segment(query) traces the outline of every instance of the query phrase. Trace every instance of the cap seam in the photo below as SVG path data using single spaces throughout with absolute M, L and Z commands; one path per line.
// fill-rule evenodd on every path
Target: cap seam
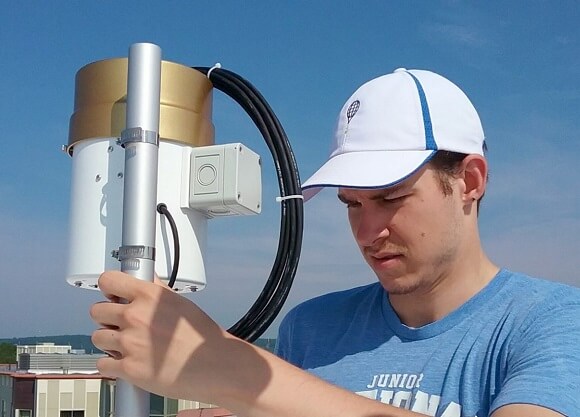
M 417 89 L 421 106 L 423 125 L 425 137 L 425 150 L 437 150 L 438 148 L 436 141 L 434 137 L 433 128 L 430 113 L 429 106 L 427 100 L 426 94 L 422 85 L 416 76 L 414 76 L 410 71 L 404 71 L 413 79 Z

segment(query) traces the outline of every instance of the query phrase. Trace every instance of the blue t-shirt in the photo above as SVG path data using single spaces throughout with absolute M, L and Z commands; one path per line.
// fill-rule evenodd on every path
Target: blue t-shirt
M 511 272 L 503 269 L 486 287 L 460 307 L 442 319 L 419 328 L 411 328 L 402 324 L 391 306 L 386 293 L 379 283 L 321 296 L 297 306 L 286 316 L 280 327 L 277 350 L 279 356 L 327 381 L 369 398 L 431 416 L 444 417 L 486 417 L 501 406 L 514 403 L 538 404 L 568 416 L 580 416 L 580 289 Z

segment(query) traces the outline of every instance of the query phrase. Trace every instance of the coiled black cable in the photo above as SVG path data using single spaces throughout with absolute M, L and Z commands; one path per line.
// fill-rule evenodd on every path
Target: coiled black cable
M 262 335 L 279 313 L 289 293 L 297 269 L 301 248 L 303 232 L 303 204 L 299 174 L 294 156 L 286 135 L 278 119 L 262 95 L 246 80 L 233 72 L 223 69 L 203 67 L 193 67 L 209 77 L 214 86 L 237 102 L 251 118 L 262 135 L 271 153 L 276 170 L 281 197 L 298 196 L 281 201 L 281 216 L 279 240 L 276 257 L 270 274 L 261 293 L 245 315 L 228 330 L 233 335 L 252 342 Z

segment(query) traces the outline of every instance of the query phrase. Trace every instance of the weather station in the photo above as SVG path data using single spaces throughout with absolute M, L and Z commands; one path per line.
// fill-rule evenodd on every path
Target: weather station
M 212 118 L 212 91 L 216 88 L 235 100 L 245 111 L 262 134 L 274 163 L 280 194 L 278 198 L 281 218 L 278 248 L 272 269 L 262 291 L 244 316 L 227 331 L 250 342 L 256 340 L 276 318 L 288 295 L 297 267 L 301 249 L 303 222 L 303 203 L 297 166 L 285 132 L 267 102 L 247 80 L 217 64 L 212 67 L 190 67 L 162 60 L 161 48 L 147 42 L 130 45 L 128 57 L 103 60 L 86 65 L 76 74 L 74 110 L 70 123 L 68 144 L 62 148 L 72 157 L 69 252 L 66 280 L 77 288 L 98 289 L 98 278 L 104 270 L 120 270 L 142 280 L 153 281 L 155 274 L 178 293 L 198 292 L 206 286 L 204 259 L 208 220 L 228 216 L 258 215 L 262 210 L 261 157 L 242 143 L 215 144 Z M 149 393 L 124 381 L 116 381 L 115 416 L 149 416 Z

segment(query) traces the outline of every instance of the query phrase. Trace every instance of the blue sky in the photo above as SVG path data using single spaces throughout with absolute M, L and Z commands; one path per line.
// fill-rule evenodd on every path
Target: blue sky
M 481 210 L 481 235 L 487 252 L 499 265 L 580 286 L 580 168 L 580 136 L 577 127 L 580 108 L 580 3 L 572 0 L 552 1 L 469 2 L 451 1 L 374 1 L 358 2 L 350 1 L 307 1 L 117 2 L 24 1 L 4 3 L 0 17 L 0 121 L 4 146 L 0 154 L 0 337 L 92 332 L 93 326 L 86 313 L 91 303 L 101 298 L 98 293 L 71 288 L 64 281 L 71 160 L 59 150 L 67 142 L 68 124 L 73 107 L 75 73 L 86 64 L 103 59 L 126 56 L 130 44 L 147 41 L 160 45 L 164 59 L 192 66 L 210 66 L 217 62 L 250 80 L 269 101 L 286 130 L 294 149 L 303 180 L 326 158 L 335 118 L 344 101 L 361 83 L 399 67 L 429 69 L 448 77 L 463 88 L 478 109 L 490 148 L 491 182 Z M 264 172 L 264 211 L 259 217 L 211 221 L 207 259 L 208 289 L 192 298 L 224 325 L 232 324 L 250 306 L 270 270 L 278 231 L 275 178 L 271 166 L 266 164 Z M 313 295 L 374 281 L 373 274 L 365 267 L 349 233 L 345 213 L 332 192 L 325 192 L 306 206 L 305 240 L 299 272 L 286 309 Z M 216 91 L 214 113 L 217 143 L 242 141 L 269 159 L 259 134 L 239 108 Z M 275 335 L 275 325 L 266 335 Z

